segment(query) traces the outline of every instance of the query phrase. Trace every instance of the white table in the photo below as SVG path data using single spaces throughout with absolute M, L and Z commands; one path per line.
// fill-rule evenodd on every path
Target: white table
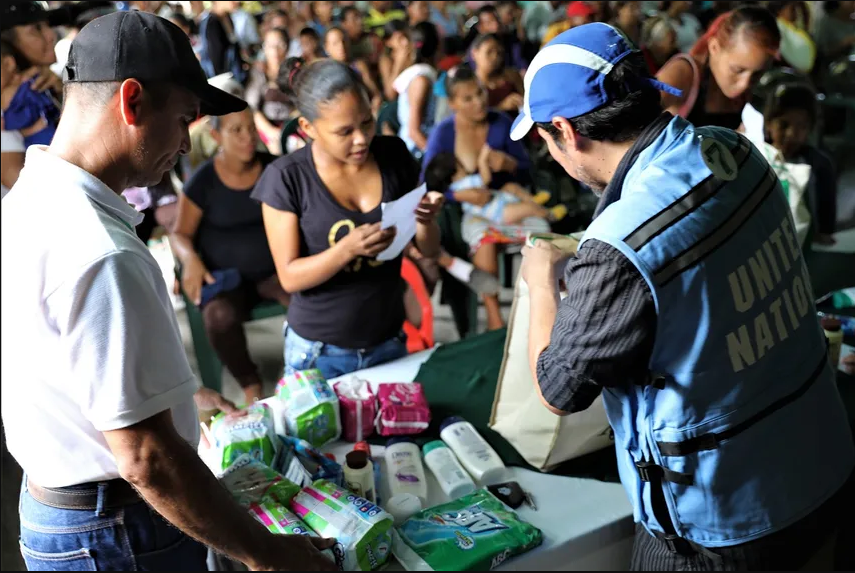
M 594 480 L 548 475 L 520 468 L 509 468 L 509 481 L 517 481 L 524 490 L 531 493 L 537 507 L 537 512 L 525 505 L 517 511 L 521 517 L 542 530 L 544 538 L 542 546 L 500 566 L 498 570 L 515 571 L 549 570 L 558 571 L 589 570 L 628 570 L 634 531 L 631 506 L 621 485 Z M 420 367 L 432 354 L 432 349 L 379 366 L 360 371 L 329 381 L 333 383 L 355 376 L 368 381 L 376 392 L 378 384 L 386 382 L 412 382 Z M 428 502 L 434 506 L 448 501 L 428 469 Z M 352 448 L 352 444 L 337 442 L 323 449 L 334 454 L 340 462 Z M 281 424 L 280 408 L 275 399 L 268 399 L 277 420 L 277 424 Z M 384 447 L 372 447 L 372 454 L 382 462 Z M 387 566 L 389 570 L 402 570 L 395 560 Z M 381 485 L 381 494 L 388 500 L 388 494 Z M 285 433 L 282 427 L 277 427 L 277 432 Z

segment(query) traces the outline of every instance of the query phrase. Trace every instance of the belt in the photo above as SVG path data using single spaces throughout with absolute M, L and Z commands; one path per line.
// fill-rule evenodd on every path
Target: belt
M 86 484 L 79 486 L 56 488 L 47 488 L 39 486 L 28 479 L 27 484 L 28 493 L 41 504 L 60 509 L 97 511 L 101 512 L 143 502 L 142 496 L 127 482 L 121 479 L 115 479 L 110 481 Z

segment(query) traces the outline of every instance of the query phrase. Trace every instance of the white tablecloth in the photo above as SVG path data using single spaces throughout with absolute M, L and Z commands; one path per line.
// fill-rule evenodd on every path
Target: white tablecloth
M 548 475 L 520 468 L 509 468 L 508 481 L 517 481 L 525 491 L 530 492 L 537 506 L 537 511 L 525 506 L 517 510 L 521 517 L 542 530 L 544 538 L 542 546 L 500 566 L 498 570 L 549 570 L 558 571 L 581 570 L 628 570 L 634 530 L 631 506 L 621 485 L 594 480 Z M 430 350 L 408 356 L 394 362 L 356 372 L 329 382 L 334 383 L 354 375 L 370 382 L 375 391 L 378 384 L 386 382 L 412 382 L 421 366 L 434 351 Z M 448 501 L 430 472 L 426 471 L 428 477 L 429 503 L 434 506 Z M 323 449 L 337 456 L 340 464 L 353 445 L 342 442 L 337 442 Z M 274 397 L 266 401 L 273 408 L 277 424 L 281 424 L 280 406 Z M 371 452 L 382 463 L 384 448 L 374 446 Z M 401 570 L 395 561 L 387 567 L 391 570 Z M 388 493 L 381 484 L 381 492 L 388 500 Z M 277 427 L 277 432 L 285 433 L 283 427 Z

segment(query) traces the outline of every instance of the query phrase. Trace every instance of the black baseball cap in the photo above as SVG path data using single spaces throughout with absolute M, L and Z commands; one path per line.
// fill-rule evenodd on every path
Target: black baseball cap
M 127 79 L 136 79 L 142 82 L 167 82 L 186 88 L 201 99 L 201 114 L 219 116 L 241 111 L 248 106 L 245 101 L 210 85 L 185 33 L 166 19 L 141 11 L 120 11 L 100 17 L 87 24 L 77 35 L 71 44 L 63 81 L 70 83 L 123 81 Z

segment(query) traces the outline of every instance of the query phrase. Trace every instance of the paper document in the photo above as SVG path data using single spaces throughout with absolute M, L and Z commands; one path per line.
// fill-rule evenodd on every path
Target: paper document
M 381 224 L 381 230 L 396 226 L 396 235 L 390 246 L 375 258 L 379 261 L 386 261 L 391 260 L 399 256 L 408 243 L 412 240 L 416 232 L 416 217 L 415 212 L 427 190 L 426 184 L 423 184 L 397 200 L 381 204 L 382 215 Z
M 838 232 L 833 235 L 837 242 L 833 245 L 822 245 L 815 243 L 811 244 L 811 249 L 815 251 L 849 254 L 855 253 L 855 228 L 854 228 Z
M 765 141 L 764 122 L 764 115 L 756 109 L 750 104 L 746 104 L 743 109 L 742 114 L 742 122 L 744 126 L 746 136 L 756 147 L 760 148 Z

